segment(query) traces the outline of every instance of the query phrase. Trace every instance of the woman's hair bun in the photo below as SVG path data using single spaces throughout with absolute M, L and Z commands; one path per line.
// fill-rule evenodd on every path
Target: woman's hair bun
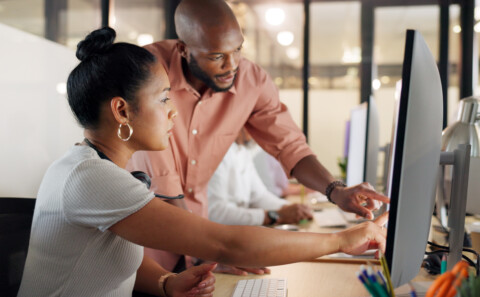
M 79 42 L 77 46 L 76 56 L 79 60 L 83 61 L 88 58 L 95 55 L 99 55 L 103 54 L 109 50 L 115 40 L 116 34 L 115 30 L 109 27 L 104 27 L 96 30 L 87 35 L 85 39 Z

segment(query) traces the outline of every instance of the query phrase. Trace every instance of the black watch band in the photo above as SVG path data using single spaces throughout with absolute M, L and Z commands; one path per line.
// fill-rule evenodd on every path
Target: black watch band
M 279 219 L 279 215 L 277 211 L 267 211 L 267 216 L 268 216 L 270 220 L 270 224 L 273 225 L 273 224 L 277 223 L 278 219 Z

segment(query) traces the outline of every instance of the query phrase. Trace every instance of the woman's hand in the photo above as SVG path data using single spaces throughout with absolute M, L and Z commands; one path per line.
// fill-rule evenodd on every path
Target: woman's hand
M 169 297 L 190 297 L 199 296 L 206 297 L 213 296 L 213 292 L 215 288 L 215 277 L 211 271 L 217 266 L 215 262 L 209 264 L 204 264 L 190 268 L 176 275 L 168 277 L 165 283 L 165 291 Z
M 339 250 L 342 252 L 353 255 L 359 255 L 370 249 L 379 249 L 385 253 L 387 229 L 384 226 L 388 219 L 388 212 L 386 212 L 373 221 L 364 222 L 336 234 L 340 237 L 339 246 Z

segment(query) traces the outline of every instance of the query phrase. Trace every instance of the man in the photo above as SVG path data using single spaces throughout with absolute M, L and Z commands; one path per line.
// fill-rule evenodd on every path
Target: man
M 170 142 L 170 148 L 161 152 L 137 152 L 133 156 L 128 169 L 145 171 L 152 177 L 152 190 L 157 193 L 174 196 L 184 192 L 187 206 L 192 212 L 207 218 L 207 183 L 243 125 L 261 147 L 281 162 L 285 171 L 307 187 L 325 194 L 342 209 L 372 219 L 372 210 L 377 207 L 375 201 L 389 202 L 388 198 L 376 193 L 372 187 L 366 183 L 353 187 L 347 187 L 337 180 L 322 166 L 306 143 L 305 137 L 293 121 L 286 107 L 279 100 L 278 90 L 264 70 L 240 55 L 244 39 L 237 20 L 228 5 L 223 0 L 183 0 L 175 11 L 175 23 L 179 40 L 167 40 L 146 46 L 166 68 L 171 84 L 170 94 L 179 112 Z
M 249 147 L 252 143 L 251 138 L 247 131 L 243 128 L 235 141 L 230 147 L 228 151 L 212 177 L 208 185 L 208 216 L 210 220 L 220 223 L 230 225 L 262 225 L 285 224 L 296 224 L 303 220 L 312 220 L 312 213 L 308 206 L 296 203 L 291 204 L 267 190 L 256 170 Z

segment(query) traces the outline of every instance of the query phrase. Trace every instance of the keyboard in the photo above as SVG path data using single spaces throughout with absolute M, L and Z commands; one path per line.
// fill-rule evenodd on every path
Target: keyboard
M 287 295 L 286 279 L 266 278 L 248 279 L 238 281 L 233 293 L 232 297 L 286 297 Z

